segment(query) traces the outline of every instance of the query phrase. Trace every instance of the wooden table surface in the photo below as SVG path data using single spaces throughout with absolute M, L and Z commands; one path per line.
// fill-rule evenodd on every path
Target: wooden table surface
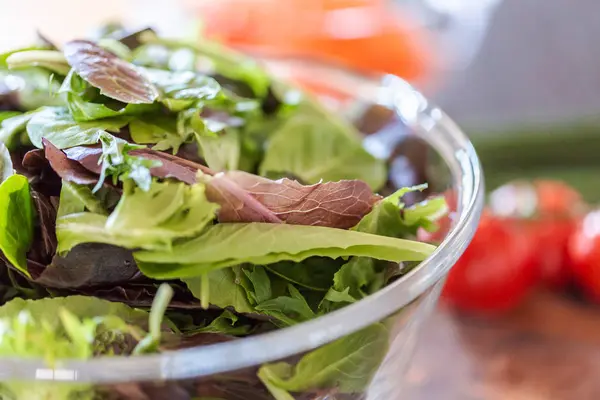
M 408 375 L 409 387 L 406 399 L 413 400 L 433 399 L 454 400 L 561 400 L 565 399 L 590 400 L 600 398 L 600 332 L 600 308 L 578 302 L 567 297 L 548 293 L 536 293 L 522 307 L 511 314 L 501 318 L 478 318 L 456 315 L 441 307 L 429 321 L 422 335 L 413 365 Z

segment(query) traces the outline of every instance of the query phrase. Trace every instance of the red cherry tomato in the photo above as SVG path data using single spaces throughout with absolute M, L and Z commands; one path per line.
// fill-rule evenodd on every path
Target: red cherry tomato
M 518 224 L 520 229 L 530 235 L 532 245 L 535 249 L 535 262 L 541 281 L 546 285 L 553 288 L 562 288 L 571 280 L 567 243 L 570 236 L 574 230 L 583 205 L 580 194 L 568 185 L 559 181 L 539 180 L 531 183 L 518 181 L 509 183 L 495 190 L 490 197 L 490 204 L 493 212 L 497 215 L 520 220 Z
M 571 266 L 574 279 L 592 301 L 600 302 L 600 210 L 595 210 L 586 215 L 582 220 L 568 242 L 568 254 L 571 262 Z
M 520 303 L 534 285 L 536 280 L 536 271 L 532 259 L 532 252 L 528 236 L 511 224 L 510 220 L 502 219 L 485 212 L 472 242 L 450 272 L 442 295 L 446 302 L 456 308 L 464 311 L 481 312 L 503 312 L 511 309 Z

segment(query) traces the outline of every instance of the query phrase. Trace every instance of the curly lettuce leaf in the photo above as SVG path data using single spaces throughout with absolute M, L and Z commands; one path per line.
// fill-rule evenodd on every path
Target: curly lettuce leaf
M 208 201 L 204 193 L 204 186 L 200 184 L 191 186 L 176 182 L 154 182 L 147 192 L 130 184 L 125 185 L 123 195 L 113 212 L 109 216 L 87 212 L 83 212 L 61 216 L 57 221 L 58 252 L 62 254 L 83 243 L 104 243 L 132 249 L 169 249 L 175 239 L 192 236 L 214 219 L 218 206 Z

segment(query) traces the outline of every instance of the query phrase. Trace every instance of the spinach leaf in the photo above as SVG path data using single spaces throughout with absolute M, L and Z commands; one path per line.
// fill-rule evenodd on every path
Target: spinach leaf
M 11 53 L 6 59 L 6 64 L 9 69 L 18 69 L 32 67 L 41 67 L 63 76 L 67 75 L 70 69 L 69 65 L 64 56 L 60 52 L 53 50 L 28 50 Z
M 157 99 L 159 94 L 157 89 L 147 77 L 134 66 L 126 61 L 119 58 L 115 55 L 92 42 L 79 40 L 69 42 L 64 45 L 64 53 L 68 62 L 78 75 L 95 87 L 99 89 L 101 93 L 109 97 L 125 103 L 136 104 L 151 104 Z
M 30 247 L 33 240 L 34 226 L 34 213 L 29 184 L 27 178 L 21 175 L 13 175 L 0 184 L 0 249 L 9 262 L 28 277 L 26 254 Z
M 356 179 L 364 181 L 374 190 L 380 189 L 388 178 L 384 161 L 376 159 L 363 149 L 360 141 L 353 138 L 334 122 L 302 114 L 298 114 L 288 120 L 271 136 L 266 148 L 264 157 L 259 170 L 261 175 L 279 173 L 283 175 L 290 173 L 309 183 L 317 183 L 321 181 L 336 181 L 346 179 Z
M 359 232 L 312 226 L 259 223 L 223 223 L 208 227 L 199 237 L 178 244 L 168 251 L 141 251 L 134 254 L 143 273 L 148 276 L 161 279 L 195 277 L 215 269 L 228 267 L 245 262 L 258 265 L 263 265 L 286 260 L 299 262 L 314 255 L 335 258 L 357 255 L 392 261 L 421 261 L 433 251 L 434 247 L 427 244 L 405 240 L 378 236 Z M 233 246 L 237 250 L 233 255 L 230 250 Z
M 140 248 L 147 249 L 169 249 L 176 238 L 189 237 L 202 230 L 214 217 L 217 209 L 216 205 L 207 201 L 204 192 L 204 187 L 200 185 L 189 186 L 182 183 L 166 182 L 162 183 L 154 182 L 147 192 L 126 183 L 121 199 L 110 216 L 91 213 L 81 213 L 66 215 L 57 219 L 58 253 L 65 253 L 80 243 L 104 243 L 132 249 Z
M 250 313 L 254 312 L 254 308 L 250 304 L 244 288 L 237 283 L 236 275 L 232 269 L 221 269 L 212 271 L 207 274 L 209 281 L 209 291 L 210 289 L 209 300 L 210 304 L 221 308 L 232 307 L 237 313 Z M 202 278 L 191 278 L 183 280 L 194 296 L 198 299 L 203 298 L 202 287 Z
M 44 107 L 32 115 L 31 119 L 27 125 L 27 131 L 30 140 L 33 145 L 38 148 L 43 148 L 42 138 L 45 138 L 58 148 L 61 149 L 83 145 L 87 145 L 94 144 L 98 142 L 103 132 L 117 132 L 130 121 L 125 117 L 108 118 L 96 121 L 86 122 L 76 122 L 65 108 L 53 107 Z
M 261 367 L 258 373 L 259 378 L 263 381 L 277 399 L 294 399 L 287 392 L 299 392 L 318 389 L 335 387 L 342 393 L 356 393 L 364 390 L 379 367 L 386 353 L 388 346 L 388 330 L 381 324 L 375 324 L 326 345 L 305 355 L 295 366 L 285 363 L 268 364 Z
M 14 174 L 13 164 L 8 150 L 4 144 L 0 140 L 0 184 L 5 181 Z

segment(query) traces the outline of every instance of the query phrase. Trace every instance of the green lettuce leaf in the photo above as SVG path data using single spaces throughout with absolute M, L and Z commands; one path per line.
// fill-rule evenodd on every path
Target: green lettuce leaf
M 202 155 L 208 167 L 215 171 L 226 171 L 237 170 L 241 154 L 239 133 L 234 129 L 229 129 L 217 137 L 196 134 L 195 136 L 201 150 Z
M 9 150 L 16 150 L 21 144 L 22 139 L 21 136 L 25 131 L 28 123 L 33 115 L 33 112 L 28 113 L 13 115 L 7 118 L 2 119 L 0 123 L 0 142 L 4 143 Z
M 106 118 L 101 120 L 88 122 L 79 122 L 73 119 L 67 109 L 60 107 L 44 107 L 34 113 L 27 125 L 27 131 L 30 140 L 33 145 L 38 148 L 43 148 L 42 142 L 42 138 L 46 138 L 55 146 L 60 149 L 84 145 L 89 145 L 97 143 L 104 132 L 117 132 L 130 121 L 127 117 Z
M 180 135 L 177 129 L 175 117 L 163 115 L 147 115 L 143 120 L 139 119 L 133 119 L 129 125 L 130 135 L 135 143 L 142 144 L 156 144 L 151 149 L 161 151 L 172 149 L 174 154 L 178 151 L 180 147 L 187 139 L 187 135 Z
M 247 334 L 250 330 L 250 326 L 238 324 L 239 319 L 237 315 L 226 309 L 223 313 L 216 318 L 207 326 L 186 332 L 186 335 L 192 335 L 200 333 L 217 333 L 238 336 Z
M 319 348 L 307 354 L 295 365 L 284 363 L 268 364 L 261 367 L 257 375 L 269 389 L 272 395 L 279 400 L 294 399 L 288 392 L 300 392 L 311 390 L 330 388 L 336 388 L 342 393 L 355 393 L 363 391 L 367 386 L 383 360 L 388 348 L 388 329 L 381 324 L 375 324 Z
M 13 163 L 9 152 L 6 146 L 0 141 L 0 184 L 6 180 L 14 174 Z
M 149 169 L 161 165 L 160 162 L 127 154 L 132 150 L 143 149 L 143 146 L 132 144 L 122 139 L 113 136 L 102 131 L 98 137 L 102 145 L 102 154 L 99 160 L 101 164 L 101 172 L 97 183 L 93 191 L 96 192 L 102 187 L 107 176 L 112 176 L 115 184 L 119 180 L 124 182 L 130 179 L 136 183 L 142 190 L 148 191 L 152 182 L 152 175 Z
M 260 174 L 266 176 L 290 173 L 308 183 L 317 183 L 321 181 L 337 181 L 347 179 L 356 179 L 364 181 L 375 191 L 381 188 L 387 179 L 387 173 L 384 161 L 376 159 L 364 150 L 360 142 L 344 131 L 342 127 L 333 121 L 306 115 L 298 114 L 287 121 L 271 136 L 266 148 L 264 158 L 260 166 Z
M 174 239 L 192 236 L 203 229 L 215 216 L 218 206 L 205 199 L 204 186 L 200 184 L 191 186 L 177 182 L 154 182 L 148 191 L 126 184 L 121 198 L 114 211 L 108 216 L 86 212 L 65 215 L 58 218 L 56 230 L 58 242 L 58 253 L 65 253 L 80 243 L 104 243 L 132 249 L 140 248 L 147 249 L 170 249 Z
M 70 69 L 69 65 L 61 52 L 53 50 L 27 50 L 11 53 L 6 59 L 6 64 L 9 69 L 19 69 L 31 67 L 41 67 L 63 76 L 67 75 Z
M 92 86 L 71 70 L 66 77 L 61 86 L 59 92 L 65 95 L 66 104 L 74 120 L 82 122 L 90 121 L 121 116 L 136 115 L 143 113 L 159 112 L 160 108 L 159 104 L 131 104 L 123 103 L 100 94 L 100 91 Z
M 232 269 L 221 269 L 212 271 L 207 274 L 209 281 L 209 302 L 213 305 L 222 308 L 232 307 L 237 313 L 253 313 L 254 309 L 249 302 L 246 292 L 243 287 L 236 283 L 236 275 Z M 191 278 L 182 280 L 186 283 L 188 288 L 197 299 L 201 299 L 204 296 L 202 292 L 202 278 Z
M 275 318 L 286 326 L 290 326 L 299 323 L 313 319 L 317 316 L 313 311 L 300 291 L 292 285 L 288 283 L 287 288 L 290 296 L 281 296 L 260 302 L 255 308 L 258 312 Z
M 418 185 L 418 186 L 402 188 L 379 202 L 374 206 L 370 213 L 364 216 L 358 224 L 352 229 L 356 231 L 383 236 L 397 238 L 414 235 L 419 227 L 432 227 L 437 219 L 444 214 L 447 209 L 443 197 L 437 198 L 406 208 L 401 199 L 406 193 L 425 190 L 428 185 Z M 332 286 L 325 297 L 325 301 L 321 305 L 322 310 L 330 311 L 341 306 L 345 303 L 357 301 L 375 292 L 385 285 L 385 275 L 386 265 L 372 258 L 360 257 L 353 257 L 335 273 Z M 340 303 L 335 305 L 326 302 Z
M 167 251 L 143 251 L 135 253 L 136 260 L 140 263 L 140 268 L 147 276 L 162 279 L 196 277 L 215 269 L 229 267 L 245 262 L 258 265 L 263 265 L 286 260 L 299 262 L 309 257 L 320 256 L 335 258 L 357 255 L 397 262 L 402 261 L 421 261 L 433 252 L 434 246 L 423 243 L 325 227 L 260 223 L 224 223 L 208 227 L 199 237 L 177 244 Z M 231 248 L 236 248 L 235 252 L 231 253 Z
M 34 211 L 31 197 L 29 184 L 27 178 L 21 175 L 13 175 L 0 184 L 0 249 L 9 262 L 28 277 L 26 254 L 30 248 L 33 240 L 34 228 Z
M 86 209 L 93 213 L 104 215 L 107 215 L 107 212 L 99 199 L 96 198 L 88 186 L 77 184 L 63 180 L 61 190 L 59 202 L 59 207 L 57 213 L 57 218 L 71 214 L 79 213 L 85 211 Z

